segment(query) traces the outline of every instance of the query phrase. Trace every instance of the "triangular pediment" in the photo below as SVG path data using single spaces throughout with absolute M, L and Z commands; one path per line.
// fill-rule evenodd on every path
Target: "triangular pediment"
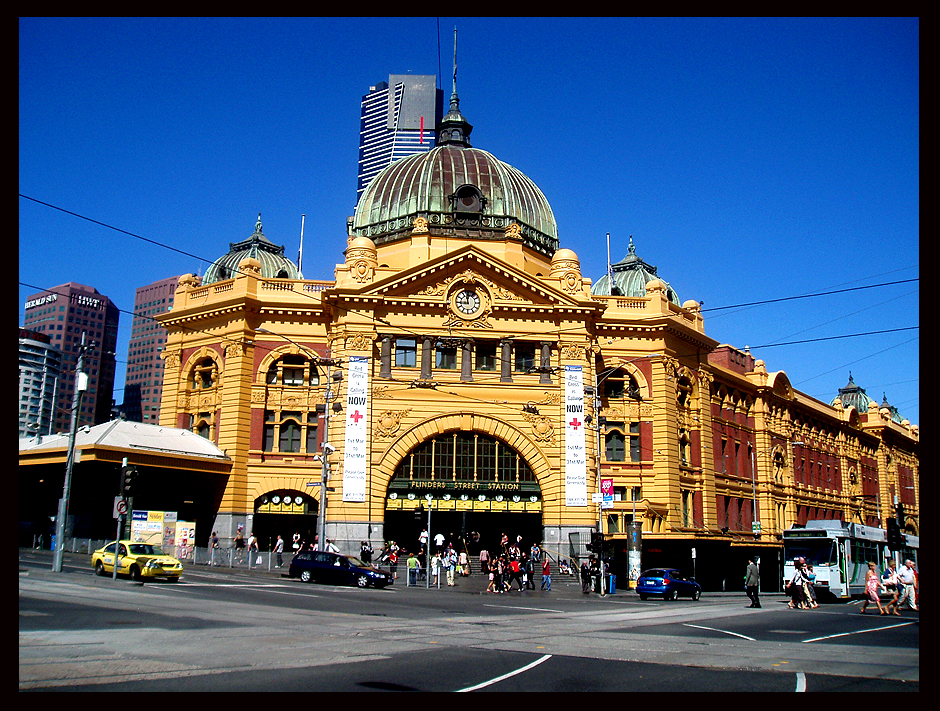
M 402 271 L 364 287 L 357 295 L 379 297 L 386 300 L 415 299 L 427 300 L 437 298 L 445 302 L 459 285 L 474 285 L 483 290 L 494 306 L 543 306 L 549 308 L 593 308 L 589 295 L 573 295 L 552 284 L 550 278 L 535 277 L 486 253 L 474 244 L 462 248 Z M 546 263 L 546 273 L 552 265 Z

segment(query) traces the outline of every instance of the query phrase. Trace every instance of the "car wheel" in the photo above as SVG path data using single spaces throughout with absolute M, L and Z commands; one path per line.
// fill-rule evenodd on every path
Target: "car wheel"
M 130 571 L 131 578 L 135 581 L 141 581 L 141 572 L 139 567 L 135 565 L 130 567 Z
M 665 594 L 664 599 L 674 601 L 678 599 L 678 592 L 676 589 L 672 589 Z
M 692 600 L 695 601 L 699 600 L 701 595 L 701 591 L 697 589 L 693 591 L 692 596 Z
M 364 574 L 357 575 L 356 581 L 357 587 L 364 588 L 368 587 L 369 581 L 368 577 Z
M 97 560 L 95 567 L 95 571 L 96 575 L 101 576 L 105 576 L 105 570 L 102 560 Z
M 313 577 L 311 571 L 307 570 L 303 570 L 300 575 L 300 579 L 302 582 L 309 583 L 313 581 Z

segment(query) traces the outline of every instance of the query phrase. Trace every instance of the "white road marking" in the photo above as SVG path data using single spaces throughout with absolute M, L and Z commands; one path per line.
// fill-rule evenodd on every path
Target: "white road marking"
M 805 674 L 799 671 L 796 675 L 796 685 L 795 692 L 800 693 L 806 691 L 806 681 Z
M 748 636 L 725 630 L 713 628 L 691 624 L 684 624 L 684 626 L 713 631 L 735 636 L 752 641 L 757 641 L 753 638 Z
M 542 657 L 527 665 L 519 669 L 473 686 L 457 690 L 457 693 L 473 691 L 496 683 L 529 670 L 549 659 L 553 655 L 543 655 Z
M 917 624 L 917 622 L 907 622 L 898 624 L 851 632 L 841 633 L 803 640 L 802 643 L 807 643 L 845 636 L 847 636 L 895 628 Z

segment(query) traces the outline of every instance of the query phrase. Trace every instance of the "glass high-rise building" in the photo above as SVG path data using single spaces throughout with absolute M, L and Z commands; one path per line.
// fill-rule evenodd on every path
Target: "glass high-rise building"
M 357 201 L 373 178 L 394 160 L 429 150 L 435 146 L 435 129 L 443 114 L 443 91 L 437 88 L 435 75 L 390 75 L 388 82 L 380 82 L 370 87 L 369 93 L 363 96 L 361 104 L 361 115 Z
M 111 414 L 115 372 L 119 311 L 109 298 L 91 287 L 78 283 L 70 282 L 30 296 L 25 303 L 24 326 L 49 337 L 50 343 L 62 352 L 61 370 L 56 388 L 55 405 L 52 422 L 54 433 L 67 432 L 69 428 L 75 387 L 75 370 L 84 333 L 86 350 L 83 367 L 89 381 L 78 414 L 78 425 L 94 425 L 111 420 Z

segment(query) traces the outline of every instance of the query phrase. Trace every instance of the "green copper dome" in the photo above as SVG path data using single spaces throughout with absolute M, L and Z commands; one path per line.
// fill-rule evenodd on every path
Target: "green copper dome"
M 591 293 L 595 295 L 614 295 L 638 298 L 647 296 L 646 287 L 649 282 L 655 279 L 660 281 L 666 286 L 666 295 L 670 302 L 680 305 L 678 296 L 672 287 L 657 275 L 657 267 L 649 265 L 636 255 L 634 243 L 631 235 L 628 254 L 623 260 L 615 264 L 611 265 L 610 272 L 599 278 L 592 284 Z
M 550 257 L 558 248 L 557 228 L 553 212 L 545 196 L 532 180 L 518 170 L 485 151 L 470 147 L 469 137 L 472 127 L 460 113 L 455 89 L 450 109 L 437 128 L 438 144 L 435 148 L 393 162 L 375 177 L 363 193 L 356 208 L 351 232 L 358 237 L 370 237 L 377 245 L 410 236 L 416 218 L 426 220 L 430 236 L 465 237 L 479 239 L 504 239 L 507 228 L 514 224 L 519 226 L 517 238 L 530 247 Z
M 203 285 L 234 278 L 237 274 L 240 262 L 246 258 L 254 258 L 261 263 L 261 276 L 264 278 L 303 279 L 296 265 L 284 256 L 284 246 L 274 245 L 262 232 L 261 214 L 259 213 L 254 232 L 249 238 L 237 243 L 230 243 L 230 251 L 213 262 L 207 271 L 202 281 Z

